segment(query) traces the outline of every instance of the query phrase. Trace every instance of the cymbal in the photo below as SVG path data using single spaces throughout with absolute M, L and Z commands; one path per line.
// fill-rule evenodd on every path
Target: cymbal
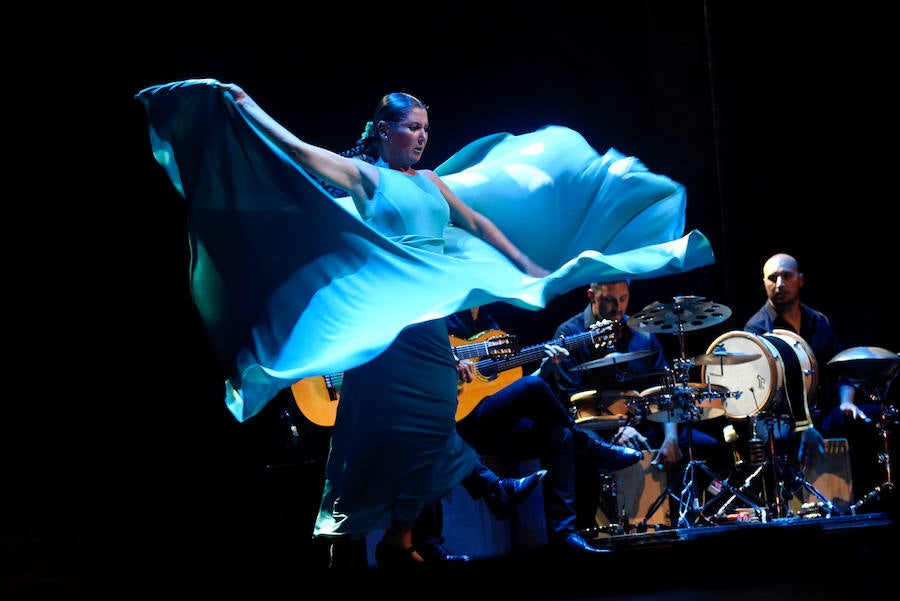
M 900 354 L 891 352 L 881 347 L 862 346 L 850 348 L 840 352 L 828 361 L 828 366 L 839 371 L 843 377 L 853 382 L 862 383 L 869 383 L 874 381 L 891 380 L 895 377 L 900 366 Z
M 728 352 L 716 350 L 712 353 L 695 356 L 692 360 L 695 365 L 735 365 L 750 362 L 760 358 L 762 354 L 756 353 Z
M 668 304 L 657 302 L 652 303 L 628 319 L 627 325 L 636 330 L 641 330 L 654 333 L 676 333 L 695 330 L 711 326 L 723 322 L 731 316 L 732 310 L 727 306 L 710 301 L 706 301 L 704 297 L 696 296 L 676 296 L 673 303 Z
M 574 368 L 577 371 L 583 371 L 600 367 L 613 365 L 657 354 L 656 350 L 648 350 L 644 351 L 638 351 L 621 353 L 619 352 L 612 352 L 601 358 L 580 364 Z

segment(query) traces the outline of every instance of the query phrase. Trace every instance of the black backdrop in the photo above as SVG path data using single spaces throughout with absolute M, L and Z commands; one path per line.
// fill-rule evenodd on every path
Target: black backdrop
M 521 2 L 505 9 L 478 2 L 393 6 L 387 14 L 355 13 L 347 6 L 246 8 L 239 13 L 193 13 L 150 7 L 128 17 L 74 11 L 27 52 L 52 58 L 47 64 L 17 62 L 11 69 L 7 124 L 20 137 L 7 197 L 20 208 L 9 232 L 10 330 L 14 334 L 6 458 L 12 539 L 28 550 L 38 541 L 57 541 L 51 561 L 78 566 L 94 561 L 127 561 L 138 548 L 164 549 L 161 560 L 193 560 L 198 552 L 240 555 L 267 530 L 271 519 L 259 470 L 273 444 L 268 424 L 237 424 L 223 406 L 221 378 L 187 292 L 187 252 L 182 202 L 150 155 L 144 114 L 132 94 L 149 85 L 196 76 L 238 82 L 278 119 L 305 139 L 339 150 L 355 140 L 378 98 L 388 90 L 407 90 L 429 102 L 432 136 L 422 167 L 434 167 L 469 140 L 498 131 L 522 133 L 550 123 L 573 127 L 601 152 L 612 146 L 687 186 L 689 229 L 701 229 L 714 244 L 716 264 L 686 274 L 633 283 L 632 313 L 653 301 L 670 302 L 675 295 L 700 295 L 733 309 L 729 321 L 685 335 L 686 354 L 700 354 L 718 335 L 737 328 L 764 300 L 760 264 L 773 252 L 794 253 L 806 275 L 803 300 L 833 317 L 846 345 L 900 349 L 892 288 L 897 271 L 892 148 L 895 126 L 889 87 L 894 70 L 886 15 L 769 3 L 686 2 L 570 3 Z M 528 344 L 549 339 L 557 323 L 584 307 L 584 290 L 573 290 L 537 313 L 496 306 L 503 324 Z M 677 339 L 663 337 L 672 357 L 678 353 Z

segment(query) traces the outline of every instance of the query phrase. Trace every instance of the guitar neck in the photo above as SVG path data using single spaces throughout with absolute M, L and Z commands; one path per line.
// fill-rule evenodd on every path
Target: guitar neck
M 490 356 L 492 353 L 492 346 L 493 346 L 489 340 L 472 343 L 453 347 L 453 351 L 456 357 L 460 359 L 469 359 Z
M 523 348 L 518 354 L 500 358 L 490 357 L 477 361 L 475 365 L 477 372 L 487 377 L 494 376 L 499 372 L 521 366 L 541 360 L 546 354 L 546 345 L 556 345 L 571 350 L 589 344 L 602 345 L 610 336 L 606 331 L 610 329 L 614 330 L 618 326 L 618 322 L 611 322 L 599 328 L 587 331 L 570 336 L 561 336 L 555 339 L 542 343 Z M 612 339 L 616 339 L 613 334 Z

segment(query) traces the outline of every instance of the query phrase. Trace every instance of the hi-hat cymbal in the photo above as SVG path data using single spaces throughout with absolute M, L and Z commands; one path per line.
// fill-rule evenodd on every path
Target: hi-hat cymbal
M 640 358 L 657 354 L 656 350 L 648 350 L 644 351 L 638 351 L 621 353 L 617 352 L 612 352 L 601 358 L 578 365 L 574 369 L 578 371 L 582 371 L 622 363 Z
M 862 346 L 850 348 L 840 352 L 828 361 L 828 366 L 838 371 L 845 378 L 851 381 L 861 383 L 869 383 L 887 381 L 891 380 L 895 377 L 900 366 L 900 354 L 892 352 L 880 347 Z
M 630 317 L 626 324 L 634 329 L 655 333 L 676 333 L 695 330 L 711 326 L 723 322 L 731 316 L 732 310 L 727 306 L 710 301 L 706 301 L 704 297 L 696 296 L 676 296 L 673 303 L 666 303 L 655 302 L 647 306 L 640 312 Z
M 695 356 L 692 360 L 695 365 L 735 365 L 750 362 L 760 358 L 762 354 L 756 353 L 730 352 L 720 352 L 716 349 L 714 352 Z

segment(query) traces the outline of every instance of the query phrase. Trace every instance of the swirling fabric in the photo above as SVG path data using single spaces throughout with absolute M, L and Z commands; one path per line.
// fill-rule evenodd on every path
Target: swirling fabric
M 444 232 L 443 255 L 418 246 L 418 240 L 391 239 L 367 224 L 344 199 L 333 199 L 304 170 L 247 119 L 228 92 L 214 86 L 215 79 L 192 79 L 147 87 L 135 95 L 146 108 L 152 153 L 188 204 L 191 293 L 225 372 L 225 403 L 240 422 L 254 416 L 280 390 L 305 377 L 343 372 L 373 359 L 407 326 L 499 300 L 530 310 L 542 309 L 553 297 L 593 281 L 614 278 L 644 279 L 680 273 L 713 263 L 714 255 L 707 238 L 696 229 L 684 235 L 686 195 L 680 183 L 648 171 L 640 161 L 611 149 L 601 156 L 574 130 L 553 125 L 522 135 L 503 133 L 484 137 L 463 148 L 435 170 L 464 201 L 492 219 L 518 247 L 553 273 L 543 278 L 528 277 L 489 244 L 449 224 Z

